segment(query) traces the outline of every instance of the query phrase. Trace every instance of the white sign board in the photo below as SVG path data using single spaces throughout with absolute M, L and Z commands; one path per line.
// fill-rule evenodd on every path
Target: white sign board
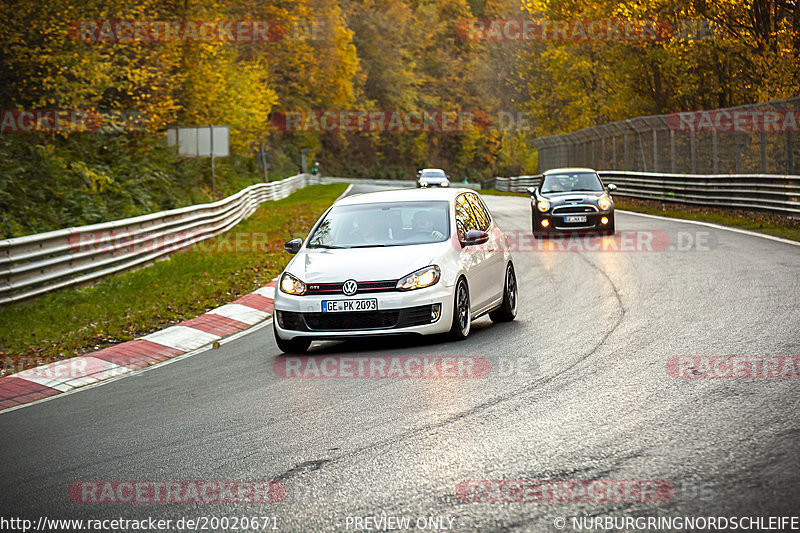
M 209 127 L 171 128 L 167 130 L 167 142 L 169 146 L 177 146 L 179 155 L 193 157 L 211 157 L 213 145 L 213 157 L 224 157 L 229 156 L 229 128 L 225 126 L 207 126 Z M 213 144 L 212 141 L 212 130 L 213 132 Z

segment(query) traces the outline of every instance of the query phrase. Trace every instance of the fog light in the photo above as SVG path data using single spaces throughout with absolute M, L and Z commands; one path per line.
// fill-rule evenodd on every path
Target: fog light
M 279 326 L 282 328 L 284 327 L 283 314 L 281 311 L 277 311 L 276 314 L 278 321 Z
M 435 322 L 439 319 L 441 312 L 441 304 L 433 304 L 431 310 L 431 322 Z
M 601 224 L 605 225 L 608 224 L 609 221 L 607 217 L 606 218 L 605 216 L 601 218 Z
M 545 219 L 544 218 L 541 222 L 541 226 L 546 228 L 547 227 L 549 226 L 549 220 Z

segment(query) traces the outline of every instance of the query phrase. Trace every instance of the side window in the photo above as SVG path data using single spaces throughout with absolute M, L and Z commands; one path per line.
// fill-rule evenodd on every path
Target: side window
M 491 224 L 491 218 L 479 197 L 475 194 L 467 194 L 468 200 L 473 209 L 480 230 L 487 232 Z
M 479 225 L 475 214 L 466 197 L 466 194 L 460 194 L 455 201 L 455 214 L 457 229 L 460 239 L 469 231 L 479 229 Z

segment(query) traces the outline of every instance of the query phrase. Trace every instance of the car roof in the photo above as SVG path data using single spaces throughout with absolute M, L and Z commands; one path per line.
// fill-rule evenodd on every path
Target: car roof
M 424 189 L 410 188 L 408 189 L 400 189 L 357 194 L 343 198 L 335 203 L 335 205 L 355 205 L 372 203 L 414 201 L 436 200 L 440 200 L 452 201 L 455 197 L 464 192 L 475 192 L 471 189 L 461 188 L 446 188 Z
M 596 173 L 596 170 L 589 168 L 582 168 L 576 167 L 574 168 L 561 168 L 548 170 L 543 173 L 545 176 L 555 174 L 562 174 L 580 172 L 589 172 Z
M 445 173 L 443 169 L 437 168 L 425 168 L 421 170 L 422 173 L 429 172 L 438 172 Z

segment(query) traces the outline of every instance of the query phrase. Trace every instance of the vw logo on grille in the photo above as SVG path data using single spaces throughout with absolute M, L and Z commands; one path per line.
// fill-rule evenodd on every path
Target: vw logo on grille
M 343 294 L 350 296 L 356 293 L 358 288 L 356 280 L 351 279 L 344 282 L 342 289 Z

